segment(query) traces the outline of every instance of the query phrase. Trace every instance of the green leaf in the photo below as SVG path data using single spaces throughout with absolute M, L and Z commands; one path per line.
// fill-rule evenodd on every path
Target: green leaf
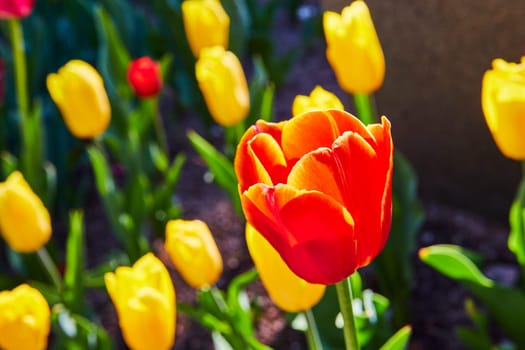
M 100 6 L 95 6 L 94 15 L 100 45 L 98 63 L 98 67 L 105 79 L 105 83 L 111 92 L 116 93 L 120 98 L 129 99 L 133 96 L 131 89 L 128 84 L 127 79 L 127 68 L 131 58 L 120 38 L 119 34 L 110 16 L 104 8 Z
M 461 247 L 449 245 L 438 245 L 420 249 L 420 256 L 422 260 L 446 276 L 459 281 L 469 290 L 484 304 L 505 334 L 516 344 L 518 348 L 525 348 L 525 335 L 520 325 L 525 324 L 525 295 L 522 290 L 497 285 L 481 273 L 478 268 L 467 256 Z
M 159 230 L 163 230 L 166 222 L 179 216 L 180 214 L 180 210 L 173 202 L 172 198 L 182 170 L 186 157 L 183 153 L 179 153 L 172 162 L 171 164 L 164 173 L 164 179 L 160 186 L 155 190 L 152 196 L 152 210 L 153 220 L 160 225 L 156 228 Z
M 10 174 L 19 168 L 18 159 L 10 153 L 6 151 L 2 151 L 0 154 L 0 161 L 2 172 L 2 177 L 5 178 Z
M 465 311 L 474 324 L 474 328 L 470 329 L 470 328 L 460 326 L 456 328 L 456 332 L 462 343 L 466 345 L 473 350 L 490 350 L 494 348 L 489 334 L 489 325 L 487 317 L 477 309 L 472 299 L 468 298 L 465 301 Z
M 96 144 L 92 144 L 88 147 L 87 151 L 94 172 L 97 189 L 101 198 L 109 221 L 113 232 L 120 241 L 125 245 L 130 261 L 134 261 L 140 257 L 139 247 L 135 235 L 131 234 L 135 226 L 131 217 L 123 211 L 121 194 L 116 188 L 114 179 L 110 169 L 109 164 L 102 150 L 98 148 Z
M 518 261 L 521 266 L 525 266 L 525 211 L 519 197 L 522 196 L 523 186 L 521 183 L 520 187 L 518 197 L 512 204 L 509 215 L 510 227 L 510 232 L 508 240 L 508 244 L 509 250 L 514 253 Z
M 402 350 L 407 348 L 410 339 L 411 333 L 411 326 L 407 325 L 396 332 L 379 350 Z
M 431 246 L 420 249 L 419 254 L 422 261 L 434 268 L 446 276 L 456 280 L 467 282 L 486 287 L 490 287 L 494 286 L 494 282 L 486 277 L 472 261 L 468 256 L 468 251 L 460 246 L 442 244 Z
M 105 284 L 104 277 L 105 273 L 109 272 L 113 272 L 117 267 L 122 266 L 126 266 L 130 264 L 130 261 L 128 257 L 122 253 L 114 253 L 107 257 L 105 261 L 91 270 L 85 272 L 83 275 L 84 280 L 83 283 L 86 287 L 91 288 L 100 288 L 105 289 Z
M 83 215 L 82 211 L 71 211 L 69 223 L 70 228 L 66 244 L 66 267 L 64 277 L 64 301 L 68 308 L 74 312 L 83 312 L 84 296 L 83 273 L 85 264 L 85 256 L 84 247 L 85 245 L 83 223 Z
M 247 7 L 245 1 L 227 0 L 222 0 L 221 2 L 225 10 L 228 14 L 230 18 L 229 37 L 229 45 L 228 49 L 233 52 L 239 57 L 243 57 L 247 42 L 251 25 L 251 18 Z
M 245 121 L 247 125 L 252 125 L 259 119 L 263 119 L 269 121 L 272 119 L 272 110 L 274 86 L 270 82 L 266 69 L 262 60 L 259 56 L 255 56 L 253 60 L 254 72 L 253 76 L 250 81 L 249 88 L 251 105 L 249 113 Z
M 221 333 L 215 331 L 211 334 L 214 347 L 215 350 L 234 350 L 234 349 L 230 344 L 221 334 Z
M 258 275 L 257 271 L 254 268 L 237 276 L 230 282 L 226 295 L 226 300 L 235 330 L 242 334 L 248 338 L 252 338 L 254 333 L 253 329 L 250 305 L 244 288 L 249 284 L 253 282 L 257 279 Z
M 111 125 L 116 128 L 121 135 L 125 135 L 127 130 L 128 120 L 133 93 L 127 81 L 127 68 L 131 58 L 120 38 L 111 17 L 102 6 L 94 6 L 94 18 L 98 36 L 99 46 L 97 62 L 97 67 L 104 79 L 104 83 L 111 101 L 112 113 Z
M 87 319 L 77 314 L 73 313 L 60 303 L 53 306 L 51 317 L 55 337 L 55 349 L 74 350 L 111 350 L 113 345 L 109 336 L 105 330 L 101 327 Z
M 237 186 L 238 183 L 232 162 L 227 158 L 208 142 L 194 131 L 188 132 L 188 137 L 193 146 L 206 163 L 209 169 L 214 176 L 216 183 L 228 193 L 236 211 L 241 215 L 242 211 Z
M 167 170 L 169 163 L 168 157 L 165 152 L 161 149 L 157 143 L 150 143 L 148 148 L 150 156 L 157 170 L 163 173 Z

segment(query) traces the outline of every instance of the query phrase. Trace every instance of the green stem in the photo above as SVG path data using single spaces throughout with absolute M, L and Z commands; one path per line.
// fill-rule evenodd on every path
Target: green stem
M 341 312 L 343 317 L 344 323 L 344 327 L 343 329 L 345 342 L 345 346 L 346 350 L 359 350 L 360 348 L 358 341 L 356 325 L 354 317 L 352 300 L 353 302 L 352 289 L 351 285 L 350 276 L 342 281 L 336 284 L 336 288 Z
M 8 19 L 12 47 L 15 76 L 15 85 L 17 101 L 17 105 L 20 117 L 20 128 L 22 144 L 21 149 L 22 169 L 26 178 L 33 188 L 36 187 L 38 161 L 34 159 L 32 147 L 33 138 L 31 134 L 31 130 L 29 110 L 29 103 L 27 81 L 27 72 L 24 42 L 23 29 L 21 23 L 18 19 Z
M 525 208 L 525 161 L 521 162 L 522 168 L 522 177 L 519 185 L 516 199 L 517 199 L 519 207 L 520 212 L 519 219 L 520 217 L 519 224 L 520 225 L 519 232 L 525 236 L 525 224 L 524 219 L 522 213 Z M 520 280 L 523 288 L 525 291 L 525 264 L 521 264 L 521 276 Z M 525 237 L 521 237 L 521 243 L 525 245 Z
M 306 333 L 307 341 L 309 350 L 322 350 L 323 348 L 322 343 L 316 323 L 315 318 L 311 309 L 304 312 L 306 318 L 308 327 Z
M 358 118 L 366 125 L 374 123 L 377 121 L 375 108 L 374 105 L 373 96 L 365 94 L 354 94 L 353 96 Z
M 158 104 L 158 98 L 152 98 L 150 103 L 151 103 L 152 116 L 155 130 L 159 144 L 166 155 L 169 157 L 169 149 L 167 140 L 166 131 L 163 123 L 161 114 L 159 113 Z
M 42 247 L 36 252 L 43 266 L 47 272 L 53 284 L 62 298 L 62 293 L 63 289 L 62 280 L 59 272 L 56 266 L 45 247 Z

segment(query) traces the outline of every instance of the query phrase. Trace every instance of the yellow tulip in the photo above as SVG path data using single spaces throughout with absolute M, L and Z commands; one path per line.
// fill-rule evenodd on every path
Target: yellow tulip
M 120 327 L 125 341 L 129 348 L 133 350 L 148 350 L 152 349 L 165 350 L 170 349 L 174 343 L 176 318 L 175 291 L 169 274 L 162 262 L 150 252 L 141 258 L 131 267 L 123 266 L 116 269 L 115 273 L 106 273 L 104 277 L 107 290 L 117 312 Z
M 187 0 L 182 3 L 182 10 L 183 22 L 186 36 L 192 52 L 195 57 L 199 57 L 202 49 L 208 47 L 219 45 L 226 49 L 228 47 L 230 19 L 221 4 L 220 0 Z
M 493 69 L 487 71 L 483 76 L 481 96 L 483 112 L 488 126 L 497 145 L 502 153 L 507 157 L 517 160 L 525 160 L 525 56 L 521 58 L 521 63 L 511 63 L 507 62 L 502 59 L 495 59 L 492 63 Z
M 262 235 L 250 225 L 246 224 L 246 239 L 249 252 L 259 273 L 260 278 L 270 297 L 277 306 L 283 310 L 289 312 L 296 312 L 308 310 L 317 304 L 324 294 L 326 286 L 318 284 L 312 284 L 300 278 L 291 271 L 278 253 Z
M 79 60 L 71 60 L 56 73 L 52 73 L 47 76 L 47 87 L 52 99 L 57 105 L 62 115 L 69 130 L 75 137 L 83 139 L 96 137 L 104 132 L 109 125 L 111 116 L 110 103 L 104 85 L 103 80 L 99 73 L 89 63 Z
M 342 10 L 341 14 L 327 10 L 323 16 L 323 24 L 327 47 L 326 53 L 328 61 L 335 73 L 338 83 L 346 92 L 354 94 L 369 94 L 379 89 L 383 82 L 385 73 L 385 64 L 383 52 L 368 7 L 364 1 L 357 0 Z
M 4 350 L 41 350 L 46 349 L 48 335 L 50 331 L 50 310 L 47 301 L 37 289 L 33 288 L 26 284 L 22 284 L 11 291 L 4 291 L 0 292 L 0 348 Z
M 12 249 L 21 253 L 27 253 L 34 252 L 41 248 L 50 239 L 52 231 L 50 216 L 48 211 L 38 196 L 32 190 L 20 172 L 16 171 L 9 175 L 5 182 L 0 183 L 0 233 Z
M 247 83 L 242 66 L 236 55 L 232 51 L 227 51 L 222 47 L 218 46 L 203 48 L 195 67 L 197 80 L 200 88 L 204 96 L 209 111 L 216 122 L 222 126 L 232 126 L 237 124 L 246 118 L 250 107 L 250 97 Z
M 194 288 L 199 289 L 204 287 L 213 285 L 218 279 L 222 273 L 223 265 L 221 256 L 214 239 L 206 223 L 199 220 L 182 220 L 170 220 L 166 226 L 166 237 L 165 248 L 176 268 L 188 284 Z
M 307 111 L 314 109 L 329 109 L 334 108 L 343 110 L 344 106 L 337 96 L 318 85 L 311 92 L 309 96 L 301 95 L 297 95 L 294 100 L 292 106 L 292 113 L 294 116 Z

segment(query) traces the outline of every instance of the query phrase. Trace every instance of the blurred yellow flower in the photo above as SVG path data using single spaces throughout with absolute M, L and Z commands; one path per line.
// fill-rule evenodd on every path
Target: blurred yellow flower
M 483 112 L 488 126 L 497 145 L 502 153 L 507 157 L 517 160 L 525 160 L 525 56 L 521 58 L 521 63 L 509 63 L 500 58 L 493 60 L 492 64 L 493 68 L 485 73 L 483 77 L 482 84 L 481 99 Z
M 249 252 L 253 260 L 262 282 L 270 297 L 277 306 L 283 310 L 289 312 L 298 312 L 308 310 L 317 304 L 324 294 L 326 286 L 318 284 L 312 284 L 300 278 L 291 271 L 278 253 L 262 235 L 250 225 L 246 224 L 246 239 Z
M 202 49 L 208 47 L 219 45 L 226 49 L 228 47 L 230 19 L 221 4 L 220 0 L 187 0 L 182 3 L 182 11 L 184 28 L 189 45 L 194 56 L 198 58 Z
M 47 87 L 52 99 L 57 105 L 69 130 L 75 137 L 83 139 L 96 137 L 104 132 L 109 125 L 111 116 L 111 110 L 109 100 L 104 85 L 103 80 L 99 73 L 89 63 L 79 60 L 72 60 L 59 69 L 58 73 L 52 73 L 47 76 Z
M 175 338 L 176 306 L 175 301 L 176 297 L 174 288 L 168 272 L 162 262 L 150 252 L 141 258 L 131 267 L 123 266 L 116 269 L 115 273 L 106 273 L 104 277 L 107 290 L 117 312 L 120 327 L 125 341 L 129 348 L 133 350 L 148 350 L 153 349 L 166 350 L 171 348 Z
M 11 291 L 4 291 L 0 292 L 0 348 L 4 350 L 41 350 L 46 349 L 48 335 L 50 331 L 50 310 L 47 301 L 37 289 L 33 288 L 26 284 L 22 284 Z
M 336 95 L 318 85 L 311 91 L 310 96 L 301 95 L 297 95 L 294 100 L 292 106 L 292 113 L 294 116 L 307 111 L 314 109 L 330 109 L 332 108 L 344 110 L 344 107 L 342 103 Z
M 222 126 L 233 126 L 245 119 L 248 114 L 250 106 L 250 97 L 246 78 L 241 63 L 235 54 L 219 46 L 215 46 L 203 49 L 195 67 L 197 80 L 200 88 L 204 96 L 209 111 L 216 122 Z
M 176 268 L 188 284 L 194 288 L 199 289 L 204 287 L 213 285 L 221 275 L 223 268 L 223 262 L 215 241 L 206 223 L 199 220 L 182 220 L 170 220 L 166 226 L 166 237 L 165 248 Z
M 20 172 L 16 171 L 9 175 L 6 181 L 0 183 L 0 233 L 12 249 L 21 253 L 27 253 L 34 252 L 41 248 L 50 239 L 52 231 L 50 215 L 40 198 L 34 193 Z
M 338 82 L 342 89 L 349 93 L 356 94 L 370 94 L 380 88 L 383 82 L 385 73 L 385 64 L 383 52 L 368 7 L 364 1 L 357 0 L 342 10 L 341 14 L 334 12 L 326 11 L 323 16 L 323 24 L 327 47 L 326 56 L 335 74 Z

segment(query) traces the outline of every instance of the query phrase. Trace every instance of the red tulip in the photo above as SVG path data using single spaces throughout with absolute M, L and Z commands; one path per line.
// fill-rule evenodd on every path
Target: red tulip
M 141 57 L 131 62 L 128 68 L 128 80 L 135 94 L 142 98 L 152 97 L 158 94 L 162 87 L 162 80 L 159 63 L 153 60 L 149 57 Z
M 28 16 L 32 11 L 34 4 L 34 0 L 0 0 L 0 19 L 20 18 Z
M 392 207 L 391 188 L 393 165 L 393 147 L 389 121 L 383 116 L 381 124 L 365 125 L 349 113 L 335 109 L 323 111 L 312 111 L 301 114 L 287 121 L 276 123 L 258 122 L 246 131 L 237 149 L 235 165 L 243 209 L 248 222 L 260 232 L 278 252 L 293 272 L 310 283 L 327 284 L 336 283 L 349 276 L 358 268 L 368 265 L 382 249 L 386 242 L 390 228 Z

